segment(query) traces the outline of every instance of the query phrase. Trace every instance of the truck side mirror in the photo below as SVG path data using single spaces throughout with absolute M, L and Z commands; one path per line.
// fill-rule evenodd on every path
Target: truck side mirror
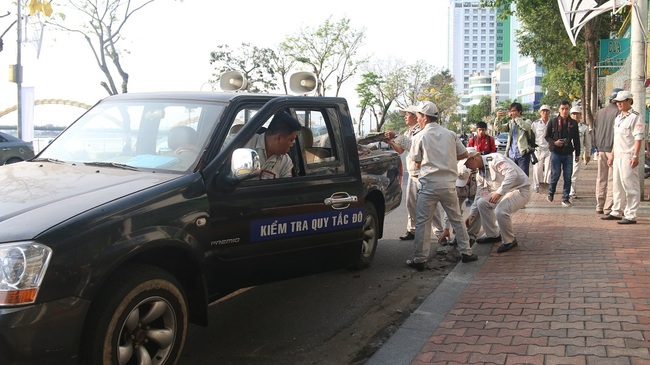
M 259 176 L 261 172 L 261 166 L 258 154 L 255 150 L 247 148 L 239 148 L 232 152 L 231 163 L 231 170 L 228 179 L 232 185 L 248 179 Z

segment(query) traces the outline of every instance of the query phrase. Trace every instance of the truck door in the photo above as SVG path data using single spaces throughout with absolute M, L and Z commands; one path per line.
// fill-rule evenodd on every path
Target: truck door
M 337 104 L 311 109 L 296 107 L 286 109 L 299 120 L 303 126 L 290 152 L 294 167 L 294 177 L 269 180 L 251 179 L 211 195 L 211 241 L 209 250 L 212 263 L 220 285 L 230 285 L 233 281 L 238 286 L 247 286 L 349 265 L 359 256 L 361 249 L 363 217 L 362 190 L 356 145 L 351 125 L 344 125 L 341 121 L 341 111 Z M 259 131 L 257 127 L 242 127 L 237 133 Z M 230 153 L 240 146 L 229 146 L 226 153 Z M 256 118 L 269 121 L 273 115 L 263 118 Z M 229 165 L 222 170 L 228 170 Z

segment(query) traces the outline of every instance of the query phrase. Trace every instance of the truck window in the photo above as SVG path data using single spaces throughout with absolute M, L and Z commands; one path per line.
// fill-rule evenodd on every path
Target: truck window
M 339 125 L 338 120 L 338 114 L 334 108 L 325 108 L 316 110 L 293 110 L 303 125 L 299 138 L 300 142 L 300 152 L 305 165 L 305 175 L 313 175 L 338 174 L 344 172 L 344 165 L 339 157 L 339 153 L 336 147 L 340 145 L 340 136 L 333 133 L 335 125 Z

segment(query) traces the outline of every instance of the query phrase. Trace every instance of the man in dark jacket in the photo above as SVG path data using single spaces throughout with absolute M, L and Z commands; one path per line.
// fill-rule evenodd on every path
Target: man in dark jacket
M 571 178 L 573 167 L 573 163 L 579 161 L 580 153 L 580 142 L 578 126 L 578 122 L 569 117 L 570 103 L 565 100 L 560 103 L 559 113 L 558 117 L 554 118 L 548 123 L 545 137 L 549 145 L 551 153 L 551 180 L 550 180 L 547 200 L 552 203 L 561 172 L 564 177 L 562 204 L 565 207 L 573 206 L 570 200 Z

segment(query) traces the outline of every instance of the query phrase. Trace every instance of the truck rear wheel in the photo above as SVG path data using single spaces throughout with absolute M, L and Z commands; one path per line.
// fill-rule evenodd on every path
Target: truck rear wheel
M 371 263 L 374 257 L 378 242 L 378 226 L 379 222 L 376 210 L 373 204 L 369 203 L 365 203 L 364 208 L 363 234 L 363 238 L 360 255 L 358 260 L 353 267 L 356 269 L 361 269 L 369 266 Z
M 187 301 L 179 283 L 172 275 L 158 268 L 144 265 L 131 267 L 122 271 L 105 286 L 96 300 L 88 317 L 87 330 L 82 348 L 82 354 L 85 364 L 117 364 L 121 365 L 136 364 L 170 365 L 178 362 L 186 338 L 188 323 Z

